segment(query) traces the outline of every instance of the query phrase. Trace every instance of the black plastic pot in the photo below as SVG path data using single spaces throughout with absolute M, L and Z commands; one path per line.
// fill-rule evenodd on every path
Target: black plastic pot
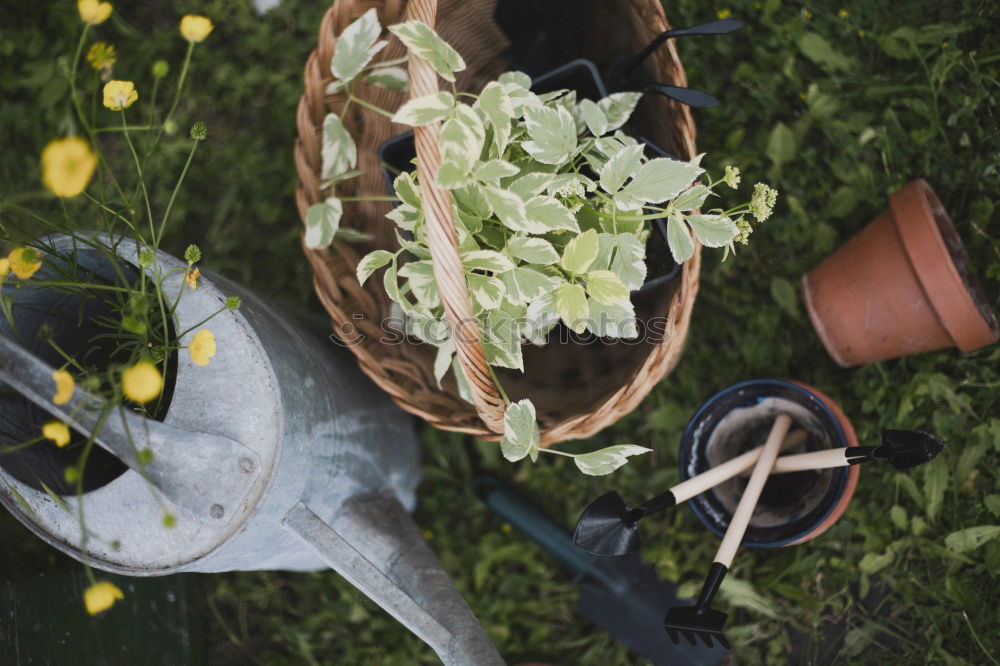
M 607 91 L 598 69 L 590 60 L 577 59 L 544 74 L 532 80 L 532 90 L 538 94 L 564 89 L 576 90 L 577 99 L 590 99 L 595 101 L 607 96 Z M 680 266 L 675 262 L 669 249 L 665 220 L 658 219 L 653 221 L 653 228 L 648 240 L 646 248 L 647 280 L 634 294 L 643 294 L 674 279 L 680 273 Z M 413 133 L 410 131 L 387 140 L 378 149 L 378 155 L 389 193 L 393 193 L 393 181 L 397 173 L 414 170 L 416 154 Z M 648 151 L 657 157 L 679 159 L 644 137 L 636 136 L 637 140 L 645 144 Z
M 755 379 L 732 385 L 715 394 L 702 405 L 688 423 L 680 445 L 678 465 L 681 481 L 685 480 L 763 443 L 777 413 L 788 413 L 793 419 L 792 430 L 803 429 L 808 435 L 805 443 L 784 453 L 794 453 L 858 445 L 852 425 L 837 405 L 827 396 L 813 387 L 778 379 Z M 743 547 L 767 548 L 795 544 L 812 539 L 828 529 L 840 518 L 850 501 L 857 483 L 859 465 L 775 475 L 767 481 L 742 543 Z M 689 505 L 699 521 L 720 538 L 724 535 L 746 483 L 746 478 L 737 477 L 691 499 Z

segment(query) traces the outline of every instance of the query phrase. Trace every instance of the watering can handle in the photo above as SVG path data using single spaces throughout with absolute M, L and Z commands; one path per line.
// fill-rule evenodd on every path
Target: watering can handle
M 36 405 L 88 437 L 140 474 L 173 503 L 197 517 L 225 525 L 241 510 L 254 483 L 262 472 L 258 455 L 240 443 L 224 437 L 182 430 L 158 421 L 147 419 L 121 405 L 116 406 L 77 387 L 68 403 L 56 406 L 50 399 L 55 390 L 52 368 L 6 336 L 0 334 L 0 383 L 5 382 Z M 142 463 L 138 455 L 145 448 L 152 452 L 151 461 Z

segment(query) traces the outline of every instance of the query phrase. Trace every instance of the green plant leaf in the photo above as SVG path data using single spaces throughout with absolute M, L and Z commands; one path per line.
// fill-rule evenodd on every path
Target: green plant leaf
M 503 282 L 495 277 L 487 276 L 471 273 L 466 275 L 470 294 L 475 309 L 482 311 L 494 310 L 500 307 L 506 292 Z
M 435 31 L 426 24 L 418 20 L 412 20 L 404 23 L 389 26 L 389 30 L 399 37 L 411 54 L 427 61 L 442 78 L 450 82 L 455 82 L 454 73 L 465 69 L 466 65 L 458 52 L 437 35 Z
M 517 321 L 510 313 L 501 309 L 490 311 L 487 316 L 486 324 L 483 328 L 483 346 L 487 361 L 490 365 L 523 371 L 523 359 Z
M 372 274 L 377 270 L 388 264 L 394 257 L 393 253 L 385 250 L 375 250 L 364 257 L 358 264 L 356 273 L 359 283 L 363 285 Z
M 950 533 L 945 538 L 945 545 L 948 550 L 960 554 L 969 552 L 978 548 L 984 544 L 1000 536 L 1000 525 L 982 525 L 967 528 Z
M 515 305 L 525 305 L 537 298 L 559 286 L 559 280 L 553 277 L 544 274 L 533 268 L 524 266 L 513 269 L 498 276 L 505 283 L 507 299 Z
M 492 129 L 492 143 L 498 156 L 503 155 L 510 139 L 511 129 L 511 120 L 515 114 L 512 102 L 502 83 L 494 81 L 485 86 L 473 106 L 482 112 L 486 117 Z
M 948 485 L 949 471 L 945 458 L 939 457 L 923 466 L 924 476 L 924 495 L 926 499 L 926 514 L 930 522 L 934 522 L 939 514 L 945 491 Z
M 471 181 L 466 164 L 461 164 L 450 160 L 446 160 L 441 163 L 435 178 L 435 184 L 441 188 L 450 190 L 463 188 L 470 185 Z
M 506 249 L 513 257 L 532 264 L 550 265 L 559 261 L 559 255 L 550 242 L 541 238 L 519 235 L 515 235 L 508 243 Z
M 667 221 L 667 238 L 671 253 L 676 263 L 680 264 L 687 260 L 693 255 L 694 249 L 694 244 L 686 225 L 679 216 L 671 215 Z
M 732 219 L 722 215 L 686 215 L 685 220 L 690 227 L 701 244 L 707 247 L 717 248 L 725 246 L 735 239 L 740 233 Z
M 642 95 L 638 92 L 619 92 L 610 95 L 598 101 L 598 106 L 604 114 L 606 121 L 605 133 L 614 130 L 622 126 L 631 116 Z
M 559 322 L 560 316 L 556 308 L 556 300 L 555 289 L 537 298 L 530 303 L 527 308 L 526 316 L 523 322 L 521 333 L 524 338 L 534 344 L 544 344 L 547 333 Z
M 421 304 L 428 308 L 434 308 L 441 304 L 437 282 L 434 277 L 432 261 L 425 260 L 421 261 L 410 261 L 400 267 L 397 273 L 399 277 L 407 278 L 410 289 Z
M 506 459 L 512 462 L 520 460 L 530 455 L 533 451 L 537 451 L 540 441 L 540 433 L 536 418 L 535 408 L 530 400 L 524 399 L 508 405 L 504 417 L 504 432 L 501 442 L 501 452 Z
M 334 54 L 331 61 L 331 70 L 334 77 L 346 83 L 354 79 L 367 65 L 375 54 L 387 45 L 387 41 L 377 41 L 381 31 L 375 8 L 371 8 L 344 29 L 336 42 Z
M 421 216 L 420 211 L 407 204 L 403 204 L 398 206 L 385 215 L 403 230 L 412 232 Z
M 553 165 L 560 165 L 569 160 L 577 145 L 576 125 L 570 113 L 563 106 L 556 109 L 544 107 L 528 108 L 525 113 L 525 126 L 531 140 L 522 142 L 521 147 L 538 162 Z
M 416 127 L 425 125 L 451 117 L 455 111 L 455 100 L 451 93 L 443 91 L 409 100 L 398 109 L 392 118 L 392 122 L 403 124 Z
M 653 451 L 651 449 L 635 445 L 625 444 L 612 446 L 592 452 L 575 456 L 574 461 L 580 471 L 587 475 L 598 476 L 609 474 L 627 463 L 629 457 Z
M 546 190 L 555 179 L 555 175 L 550 173 L 540 172 L 530 172 L 523 174 L 509 185 L 508 189 L 518 195 L 526 201 Z
M 599 137 L 604 135 L 608 129 L 608 121 L 604 112 L 597 103 L 588 99 L 583 99 L 579 105 L 579 111 L 586 126 L 594 137 Z
M 587 293 L 593 300 L 605 305 L 612 305 L 629 299 L 629 291 L 614 272 L 607 270 L 596 270 L 588 273 L 586 277 L 587 281 Z
M 719 588 L 719 596 L 734 607 L 742 607 L 769 618 L 778 618 L 779 614 L 771 600 L 754 589 L 753 585 L 746 581 L 727 575 Z
M 339 226 L 343 211 L 342 202 L 333 196 L 323 202 L 310 206 L 307 212 L 306 221 L 306 229 L 304 237 L 304 244 L 311 249 L 321 249 L 329 246 Z
M 589 311 L 589 306 L 584 289 L 581 285 L 566 282 L 560 285 L 556 291 L 555 307 L 560 317 L 567 326 L 576 333 L 581 333 L 586 330 Z
M 645 247 L 638 237 L 631 233 L 608 234 L 600 233 L 601 254 L 607 253 L 610 258 L 607 267 L 617 275 L 622 282 L 630 291 L 638 289 L 646 281 L 647 269 L 645 261 Z
M 355 168 L 357 161 L 357 150 L 355 142 L 338 116 L 331 113 L 325 117 L 323 127 L 323 141 L 321 153 L 322 159 L 322 179 L 327 180 L 335 180 L 339 176 Z
M 480 163 L 476 168 L 474 175 L 477 180 L 484 181 L 495 181 L 504 178 L 518 175 L 520 170 L 514 165 L 504 160 L 497 159 Z
M 1000 517 L 1000 494 L 991 494 L 984 497 L 984 504 L 989 511 L 996 517 Z
M 451 366 L 456 350 L 455 344 L 453 338 L 449 338 L 438 346 L 433 369 L 435 379 L 440 389 L 441 381 Z
M 485 139 L 485 129 L 479 115 L 469 106 L 461 104 L 456 106 L 453 117 L 444 122 L 439 137 L 439 146 L 443 160 L 456 166 L 463 175 L 469 174 L 480 156 Z
M 517 194 L 508 190 L 494 186 L 486 186 L 480 188 L 485 200 L 499 220 L 506 226 L 515 231 L 523 231 L 531 233 L 538 233 L 538 224 L 532 225 L 527 222 L 527 215 L 525 203 Z
M 635 176 L 640 168 L 644 148 L 641 144 L 624 146 L 609 158 L 600 171 L 600 183 L 603 190 L 607 193 L 613 195 L 619 191 L 627 180 Z
M 597 232 L 591 229 L 575 237 L 568 242 L 563 251 L 560 263 L 563 268 L 571 273 L 585 274 L 598 255 L 599 247 L 599 240 Z
M 900 530 L 905 531 L 909 528 L 909 521 L 905 509 L 899 505 L 894 505 L 890 510 L 890 517 L 895 527 Z
M 641 207 L 645 203 L 659 203 L 669 200 L 689 187 L 694 179 L 704 171 L 700 168 L 689 163 L 667 158 L 656 158 L 647 162 L 640 167 L 634 178 L 615 195 L 615 202 L 622 210 L 629 210 Z
M 457 205 L 461 210 L 483 219 L 489 218 L 493 215 L 493 211 L 486 199 L 482 188 L 477 185 L 472 185 L 453 190 L 452 194 Z
M 775 165 L 779 167 L 785 163 L 790 161 L 795 157 L 796 151 L 796 139 L 792 130 L 782 122 L 778 122 L 772 129 L 767 142 L 766 151 L 767 155 Z
M 596 335 L 602 337 L 609 337 L 619 339 L 635 339 L 638 335 L 637 321 L 635 316 L 634 307 L 630 300 L 626 300 L 607 305 L 589 299 L 589 308 L 590 330 Z
M 678 211 L 685 212 L 699 208 L 702 206 L 709 195 L 713 194 L 710 188 L 704 185 L 695 185 L 682 193 L 672 202 L 672 208 Z
M 365 81 L 367 84 L 385 88 L 391 90 L 403 92 L 407 90 L 408 84 L 408 78 L 406 70 L 400 67 L 385 67 L 372 70 L 366 76 Z
M 793 284 L 787 280 L 778 276 L 774 276 L 770 283 L 770 290 L 772 298 L 784 312 L 794 319 L 798 319 L 800 315 L 799 310 L 797 293 Z
M 419 189 L 412 176 L 411 173 L 403 171 L 395 179 L 393 183 L 393 188 L 397 195 L 403 203 L 417 209 L 421 209 L 421 201 Z
M 514 269 L 514 263 L 506 256 L 497 251 L 489 250 L 479 250 L 471 252 L 463 253 L 462 260 L 465 270 L 469 271 L 474 270 L 484 270 L 499 273 L 503 273 Z
M 853 67 L 855 63 L 853 59 L 838 52 L 821 36 L 812 32 L 807 32 L 799 38 L 798 45 L 801 52 L 808 58 L 818 65 L 831 70 L 847 71 Z
M 514 230 L 532 233 L 543 233 L 552 231 L 565 230 L 579 232 L 579 227 L 574 214 L 554 197 L 540 195 L 532 198 L 525 203 L 525 216 L 523 228 Z

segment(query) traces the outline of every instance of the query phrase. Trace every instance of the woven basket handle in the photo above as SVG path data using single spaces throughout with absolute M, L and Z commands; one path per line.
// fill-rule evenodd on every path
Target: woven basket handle
M 467 381 L 478 414 L 487 427 L 495 433 L 502 433 L 505 404 L 494 383 L 481 341 L 479 326 L 473 312 L 465 274 L 459 252 L 450 192 L 434 186 L 434 177 L 441 163 L 438 141 L 441 125 L 439 121 L 431 124 L 414 128 L 415 144 L 429 248 L 433 262 L 433 268 L 447 320 L 456 346 L 456 354 Z M 408 66 L 411 99 L 439 92 L 438 74 L 426 60 L 411 56 Z M 434 29 L 437 5 L 436 0 L 411 0 L 408 5 L 409 18 L 419 20 Z

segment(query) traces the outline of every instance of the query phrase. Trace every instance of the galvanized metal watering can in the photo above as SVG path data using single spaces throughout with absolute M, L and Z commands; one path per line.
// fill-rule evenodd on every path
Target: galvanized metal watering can
M 47 442 L 28 448 L 28 459 L 0 455 L 0 503 L 43 540 L 62 551 L 97 568 L 135 577 L 187 572 L 276 569 L 300 571 L 332 567 L 432 647 L 445 664 L 491 665 L 504 663 L 410 518 L 419 474 L 418 445 L 412 424 L 330 339 L 234 283 L 213 274 L 181 299 L 173 323 L 179 332 L 194 327 L 220 309 L 231 294 L 243 299 L 239 311 L 219 313 L 209 324 L 219 348 L 210 365 L 198 368 L 185 354 L 177 354 L 171 399 L 163 421 L 144 421 L 129 410 L 114 410 L 97 432 L 96 443 L 112 456 L 95 455 L 96 475 L 88 478 L 82 499 L 89 539 L 81 532 L 78 500 L 72 493 L 62 497 L 70 512 L 46 493 L 39 477 L 50 471 L 50 483 L 62 476 L 58 451 Z M 61 418 L 85 435 L 95 430 L 96 400 L 78 386 L 72 402 L 59 408 L 52 404 L 52 359 L 36 333 L 44 322 L 57 340 L 80 339 L 96 313 L 83 311 L 75 296 L 27 283 L 14 292 L 16 332 L 0 320 L 0 388 L 6 383 L 21 395 L 0 395 L 0 434 L 26 439 L 37 434 L 44 419 Z M 185 264 L 161 252 L 157 258 L 163 274 L 178 269 L 163 282 L 168 294 L 182 289 Z M 78 244 L 76 262 L 97 274 L 110 272 L 106 256 Z M 124 241 L 115 248 L 119 257 L 137 267 L 136 245 Z M 141 474 L 136 452 L 148 447 L 154 456 Z M 61 253 L 73 247 L 73 239 L 57 238 L 53 244 Z M 164 506 L 177 517 L 176 527 L 163 527 Z M 191 330 L 179 342 L 189 342 Z

